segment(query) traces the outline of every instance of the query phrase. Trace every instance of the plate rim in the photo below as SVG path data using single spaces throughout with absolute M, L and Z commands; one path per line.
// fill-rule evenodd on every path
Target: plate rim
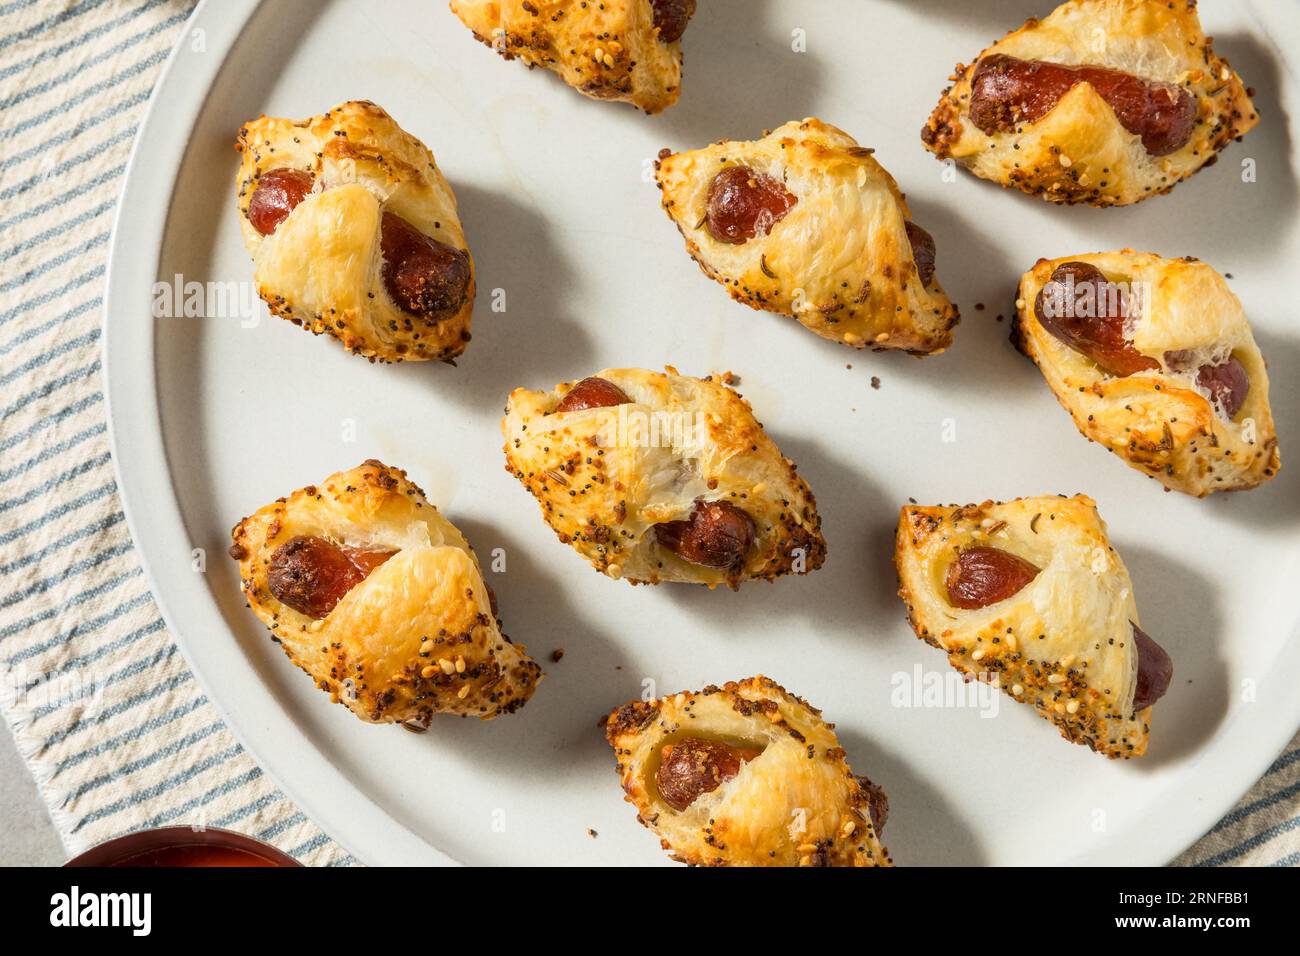
M 189 596 L 214 600 L 202 576 L 182 569 L 178 548 L 187 555 L 192 547 L 175 490 L 161 426 L 155 350 L 156 321 L 131 323 L 127 316 L 151 315 L 147 301 L 158 271 L 173 196 L 195 121 L 201 114 L 213 84 L 263 0 L 224 0 L 219 9 L 208 0 L 199 0 L 157 79 L 136 133 L 115 212 L 108 253 L 102 315 L 102 369 L 108 438 L 125 521 L 153 600 L 200 688 L 243 748 L 272 781 L 312 822 L 363 863 L 383 865 L 457 865 L 457 861 L 394 819 L 306 738 L 285 709 L 260 687 L 236 708 L 225 703 L 229 690 L 216 677 L 230 667 L 247 668 L 235 642 L 198 642 Z M 1195 804 L 1184 799 L 1178 825 L 1129 828 L 1123 848 L 1117 839 L 1054 865 L 1166 865 L 1207 833 L 1260 779 L 1300 726 L 1300 696 L 1284 693 L 1300 679 L 1300 627 L 1299 620 L 1259 688 L 1282 687 L 1278 699 L 1292 701 L 1290 709 L 1269 719 L 1238 712 L 1230 723 L 1241 725 L 1227 740 L 1223 726 L 1193 760 L 1199 764 L 1214 756 L 1213 770 L 1196 770 L 1203 787 Z M 206 47 L 199 58 L 186 53 L 186 36 L 199 27 L 206 32 Z M 1280 74 L 1293 108 L 1300 104 L 1296 74 L 1288 69 Z M 1238 746 L 1243 737 L 1264 741 L 1259 747 Z M 1275 55 L 1285 64 L 1285 52 L 1270 42 Z M 1295 144 L 1298 122 L 1288 113 Z M 1252 4 L 1245 11 L 1262 27 Z M 1168 786 L 1162 795 L 1181 796 Z
M 303 745 L 277 759 L 279 731 L 295 725 L 267 693 L 241 702 L 241 708 L 255 713 L 241 714 L 226 704 L 215 679 L 216 669 L 199 664 L 214 657 L 238 660 L 234 643 L 202 643 L 185 638 L 172 597 L 185 595 L 184 579 L 168 564 L 177 554 L 144 531 L 157 528 L 183 544 L 188 540 L 179 503 L 174 495 L 159 414 L 152 318 L 144 333 L 124 320 L 117 328 L 112 316 L 151 315 L 143 293 L 155 283 L 174 190 L 195 120 L 201 112 L 212 85 L 262 0 L 224 0 L 218 12 L 209 0 L 199 0 L 162 68 L 137 130 L 115 212 L 106 267 L 101 346 L 108 439 L 125 520 L 153 600 L 197 683 L 236 739 L 271 780 L 317 827 L 364 864 L 455 866 L 458 862 L 397 822 L 372 801 L 299 732 Z M 289 759 L 310 777 L 330 780 L 332 788 L 310 786 L 281 771 L 280 759 Z M 205 49 L 198 58 L 186 55 L 186 37 L 196 28 L 205 30 Z M 278 718 L 278 732 L 257 733 L 254 728 L 258 715 Z M 142 453 L 155 470 L 150 474 L 122 465 L 127 457 L 139 466 Z M 130 455 L 124 454 L 124 440 L 139 442 Z M 178 100 L 186 109 L 163 116 Z M 143 375 L 130 376 L 131 361 Z M 183 124 L 185 137 L 174 136 Z M 352 796 L 351 806 L 338 802 Z M 160 483 L 167 493 L 157 497 Z

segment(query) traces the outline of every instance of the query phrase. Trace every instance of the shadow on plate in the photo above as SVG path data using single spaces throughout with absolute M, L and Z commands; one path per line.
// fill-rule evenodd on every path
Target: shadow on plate
M 902 866 L 976 866 L 988 864 L 987 857 L 973 833 L 962 821 L 962 816 L 940 791 L 915 774 L 906 760 L 879 745 L 875 740 L 842 726 L 835 731 L 855 773 L 866 776 L 884 789 L 889 799 L 889 814 L 880 836 L 895 863 Z
M 675 150 L 696 149 L 723 139 L 752 139 L 788 121 L 813 115 L 826 72 L 817 58 L 815 38 L 806 52 L 795 52 L 793 32 L 800 24 L 777 19 L 776 5 L 768 0 L 747 0 L 742 4 L 700 3 L 683 40 L 685 66 L 682 95 L 678 103 L 653 120 L 662 124 L 666 146 Z
M 662 584 L 659 589 L 699 620 L 701 633 L 717 634 L 727 640 L 744 640 L 747 633 L 770 630 L 792 620 L 824 624 L 822 631 L 848 633 L 856 640 L 865 630 L 873 633 L 880 614 L 889 613 L 896 617 L 902 606 L 896 606 L 892 547 L 880 548 L 880 516 L 895 516 L 898 508 L 869 476 L 841 461 L 821 445 L 807 438 L 771 433 L 784 455 L 794 461 L 816 497 L 829 550 L 824 566 L 805 575 L 789 575 L 770 582 L 741 583 L 739 591 L 680 584 Z
M 578 773 L 608 774 L 612 800 L 621 798 L 612 754 L 596 721 L 616 705 L 640 695 L 639 671 L 592 621 L 590 613 L 566 599 L 563 591 L 526 547 L 496 524 L 459 517 L 457 522 L 477 554 L 486 581 L 496 594 L 504 631 L 525 648 L 546 674 L 531 700 L 517 713 L 486 721 L 436 717 L 425 739 L 435 740 L 440 754 L 474 764 L 475 769 L 499 778 L 542 779 L 562 768 L 566 779 Z M 621 691 L 590 686 L 591 674 L 608 674 L 610 688 L 625 685 Z M 504 571 L 492 571 L 494 552 L 504 557 Z M 560 662 L 551 659 L 556 649 L 565 651 Z
M 880 376 L 904 376 L 910 384 L 947 393 L 961 391 L 984 392 L 996 387 L 999 400 L 1016 403 L 1042 388 L 1040 377 L 1030 362 L 1013 347 L 1009 339 L 1017 287 L 1021 274 L 1033 264 L 1012 261 L 991 234 L 969 221 L 956 204 L 936 202 L 913 194 L 906 197 L 914 221 L 934 235 L 937 252 L 936 273 L 950 299 L 960 308 L 961 320 L 954 330 L 953 344 L 942 354 L 919 359 L 900 354 Z
M 1029 18 L 1047 16 L 1060 0 L 964 0 L 955 4 L 949 0 L 887 0 L 916 13 L 919 19 L 930 21 L 960 21 L 971 29 L 971 48 L 967 56 L 972 57 L 1010 31 L 1017 29 Z
M 557 383 L 582 376 L 595 362 L 591 337 L 584 325 L 593 318 L 570 315 L 565 293 L 574 273 L 570 263 L 563 257 L 551 226 L 538 211 L 506 194 L 465 183 L 452 183 L 475 263 L 477 288 L 471 341 L 453 369 L 439 363 L 408 363 L 385 370 L 395 377 L 414 378 L 469 409 L 501 411 L 511 390 L 517 387 L 548 389 Z
M 1300 470 L 1294 460 L 1288 462 L 1288 452 L 1294 453 L 1291 442 L 1295 440 L 1292 417 L 1295 409 L 1300 408 L 1300 339 L 1255 329 L 1255 338 L 1267 362 L 1270 381 L 1270 401 L 1279 435 L 1282 468 L 1275 478 L 1256 488 L 1241 492 L 1213 495 L 1206 503 L 1228 518 L 1272 535 L 1294 534 L 1300 523 Z M 1279 323 L 1291 317 L 1278 316 Z
M 1231 692 L 1220 638 L 1228 624 L 1214 596 L 1214 585 L 1168 554 L 1146 546 L 1120 542 L 1116 546 L 1130 571 L 1145 631 L 1168 652 L 1174 663 L 1174 677 L 1168 693 L 1154 706 L 1149 747 L 1146 755 L 1128 764 L 1141 772 L 1152 772 L 1194 754 L 1214 736 L 1229 710 Z

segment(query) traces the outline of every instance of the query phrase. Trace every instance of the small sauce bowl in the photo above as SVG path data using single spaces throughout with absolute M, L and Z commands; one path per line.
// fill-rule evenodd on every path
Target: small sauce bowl
M 298 867 L 302 865 L 276 848 L 234 831 L 211 828 L 196 830 L 187 826 L 175 826 L 134 832 L 105 842 L 73 858 L 64 866 L 71 867 Z

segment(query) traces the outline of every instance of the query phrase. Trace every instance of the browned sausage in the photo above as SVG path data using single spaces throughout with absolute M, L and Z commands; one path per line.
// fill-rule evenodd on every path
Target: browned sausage
M 556 414 L 591 408 L 607 407 L 630 403 L 631 399 L 616 385 L 598 376 L 591 376 L 580 381 L 564 398 L 555 409 Z
M 1216 365 L 1202 365 L 1198 371 L 1197 381 L 1200 386 L 1210 392 L 1213 400 L 1222 407 L 1225 415 L 1230 419 L 1234 418 L 1244 403 L 1250 390 L 1250 383 L 1248 375 L 1242 363 L 1234 357 L 1230 357 L 1223 362 Z
M 924 229 L 909 220 L 905 224 L 907 236 L 910 244 L 919 279 L 923 287 L 929 285 L 935 271 L 936 255 L 936 247 L 933 237 Z
M 888 798 L 883 788 L 875 784 L 866 776 L 857 776 L 858 784 L 866 793 L 870 818 L 876 835 L 880 835 L 887 820 L 889 809 L 889 803 Z
M 979 609 L 1006 599 L 1017 593 L 1035 578 L 1040 569 L 1020 557 L 1002 549 L 981 546 L 963 549 L 948 570 L 945 582 L 950 605 L 964 609 Z
M 1163 156 L 1178 150 L 1190 140 L 1197 116 L 1195 99 L 1185 90 L 1172 84 L 1150 82 L 1122 71 L 1096 66 L 1068 66 L 1040 61 L 1028 61 L 997 53 L 981 60 L 972 78 L 970 118 L 977 127 L 988 134 L 1010 130 L 1019 122 L 1033 122 L 1046 115 L 1076 84 L 1087 81 L 1112 108 L 1124 129 L 1141 137 L 1144 147 L 1152 156 Z
M 689 519 L 658 524 L 655 528 L 657 542 L 689 562 L 710 568 L 733 569 L 741 567 L 757 534 L 753 519 L 743 510 L 726 501 L 705 502 L 697 499 Z
M 737 775 L 742 765 L 758 756 L 763 751 L 759 748 L 735 747 L 719 741 L 687 736 L 661 749 L 661 761 L 656 777 L 657 788 L 664 802 L 679 812 L 684 810 L 703 794 L 711 792 Z
M 1217 364 L 1203 364 L 1197 370 L 1196 379 L 1198 384 L 1210 393 L 1212 401 L 1218 405 L 1228 419 L 1234 418 L 1240 410 L 1250 392 L 1250 380 L 1245 368 L 1233 355 L 1223 361 Z M 1165 352 L 1165 362 L 1172 370 L 1186 372 L 1191 360 L 1190 353 L 1181 350 Z
M 263 235 L 270 235 L 289 214 L 313 189 L 314 179 L 310 173 L 287 168 L 277 168 L 262 173 L 250 198 L 247 215 L 251 224 Z
M 766 235 L 788 212 L 798 201 L 778 179 L 745 166 L 729 166 L 715 176 L 708 189 L 705 221 L 709 233 L 718 241 L 734 244 L 741 244 L 757 236 Z
M 424 234 L 396 214 L 384 212 L 381 226 L 382 275 L 387 291 L 400 308 L 429 322 L 435 322 L 454 316 L 464 304 L 470 280 L 470 264 L 468 254 Z
M 653 11 L 653 25 L 658 31 L 658 39 L 666 44 L 679 41 L 696 9 L 696 0 L 651 0 Z
M 273 596 L 282 603 L 304 615 L 317 619 L 326 617 L 348 592 L 397 551 L 373 550 L 342 547 L 318 536 L 298 536 L 283 544 L 272 554 L 267 573 L 268 586 Z
M 1138 665 L 1137 684 L 1134 703 L 1134 711 L 1139 712 L 1159 700 L 1167 691 L 1172 681 L 1173 669 L 1172 660 L 1162 647 L 1147 635 L 1135 624 L 1130 621 L 1135 641 L 1135 649 L 1138 654 Z
M 1128 317 L 1129 299 L 1093 265 L 1081 262 L 1067 262 L 1057 267 L 1051 278 L 1036 297 L 1034 308 L 1039 323 L 1057 338 L 1095 363 L 1110 374 L 1122 377 L 1144 370 L 1159 368 L 1159 363 L 1137 351 L 1126 337 L 1124 327 Z

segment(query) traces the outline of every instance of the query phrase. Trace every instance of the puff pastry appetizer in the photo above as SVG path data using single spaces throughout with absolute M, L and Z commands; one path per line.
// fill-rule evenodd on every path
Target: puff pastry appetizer
M 1063 737 L 1114 759 L 1141 756 L 1147 749 L 1152 705 L 1165 694 L 1172 678 L 1172 662 L 1162 648 L 1141 630 L 1130 577 L 1091 498 L 1080 495 L 1070 498 L 1048 496 L 962 506 L 903 506 L 897 535 L 895 561 L 910 622 L 920 638 L 947 653 L 950 665 L 971 678 L 991 680 L 1016 700 L 1029 704 L 1058 727 Z
M 540 667 L 501 632 L 493 595 L 465 538 L 400 471 L 372 459 L 356 468 L 332 475 L 318 486 L 307 486 L 257 511 L 234 527 L 231 555 L 239 562 L 242 588 L 250 606 L 288 655 L 319 687 L 365 722 L 403 724 L 410 729 L 426 729 L 433 714 L 445 713 L 486 719 L 516 711 L 528 701 L 541 677 Z
M 510 395 L 502 425 L 508 469 L 538 500 L 548 525 L 601 573 L 636 584 L 672 581 L 736 587 L 741 581 L 809 571 L 822 565 L 826 550 L 813 493 L 755 419 L 748 403 L 730 388 L 712 380 L 682 376 L 670 367 L 665 374 L 636 369 L 607 369 L 578 382 L 563 383 L 551 392 L 517 389 Z
M 451 360 L 468 344 L 475 287 L 474 266 L 458 217 L 456 200 L 431 151 L 374 103 L 353 100 L 322 115 L 299 121 L 264 116 L 241 127 L 235 147 L 242 153 L 237 189 L 244 243 L 254 259 L 257 290 L 272 312 L 316 334 L 330 334 L 351 352 L 374 361 Z
M 755 309 L 790 315 L 822 337 L 860 349 L 903 349 L 918 355 L 940 352 L 950 344 L 959 315 L 935 277 L 936 246 L 931 235 L 915 223 L 893 177 L 848 134 L 816 118 L 787 123 L 753 142 L 723 141 L 702 149 L 679 153 L 662 150 L 655 168 L 664 208 L 685 239 L 687 250 L 706 275 L 723 284 L 732 298 Z
M 638 810 L 638 820 L 661 838 L 662 847 L 681 863 L 718 866 L 889 866 L 892 860 L 878 838 L 889 808 L 885 793 L 866 778 L 853 775 L 835 734 L 818 710 L 766 677 L 760 676 L 656 700 L 631 702 L 615 710 L 606 720 L 606 736 L 615 752 L 626 800 Z
M 1085 203 L 1097 206 L 1128 205 L 1167 191 L 1216 159 L 1217 152 L 1255 126 L 1259 119 L 1243 82 L 1224 59 L 1216 56 L 1200 25 L 1195 0 L 1068 0 L 1041 21 L 1032 19 L 984 51 L 970 67 L 959 66 L 921 135 L 926 146 L 940 158 L 957 160 L 980 177 L 1061 203 Z
M 1082 433 L 1170 488 L 1200 497 L 1215 492 L 1251 488 L 1275 476 L 1281 464 L 1268 397 L 1268 373 L 1240 303 L 1218 272 L 1201 262 L 1126 250 L 1039 261 L 1020 281 L 1012 339 L 1037 366 Z
M 589 98 L 628 102 L 653 115 L 674 104 L 679 97 L 682 69 L 681 38 L 696 8 L 696 0 L 499 0 L 450 0 L 451 11 L 474 33 L 475 38 L 497 51 L 505 60 L 520 59 L 530 68 L 540 66 L 559 75 L 570 86 Z

